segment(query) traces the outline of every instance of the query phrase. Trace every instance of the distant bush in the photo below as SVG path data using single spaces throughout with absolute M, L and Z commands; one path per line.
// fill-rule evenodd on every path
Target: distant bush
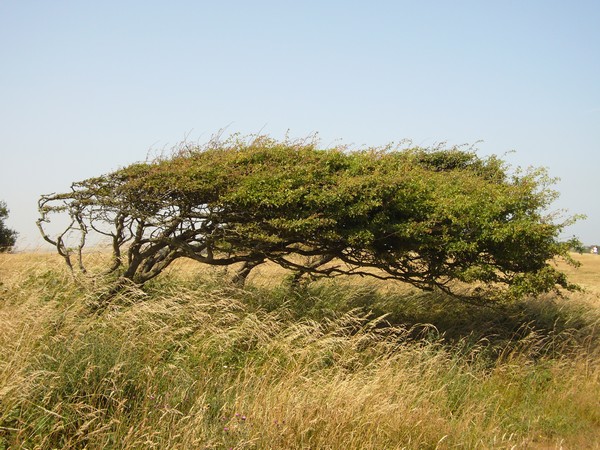
M 5 252 L 10 251 L 16 242 L 16 240 L 18 233 L 15 231 L 10 229 L 5 226 L 4 222 L 8 217 L 9 211 L 5 202 L 0 200 L 0 252 Z
M 497 156 L 482 158 L 472 151 L 459 148 L 399 148 L 391 146 L 352 151 L 342 148 L 320 149 L 314 140 L 278 141 L 262 135 L 250 139 L 232 138 L 226 141 L 212 141 L 203 146 L 184 146 L 172 155 L 144 163 L 137 163 L 105 175 L 74 183 L 70 192 L 41 196 L 39 207 L 41 215 L 38 224 L 44 238 L 54 245 L 72 268 L 72 253 L 78 255 L 79 267 L 85 271 L 81 256 L 88 234 L 94 232 L 111 238 L 114 259 L 109 271 L 140 285 L 158 275 L 175 260 L 184 256 L 206 264 L 225 266 L 243 262 L 237 277 L 242 282 L 254 266 L 270 261 L 295 271 L 298 277 L 308 273 L 315 276 L 357 275 L 404 281 L 419 288 L 453 293 L 452 280 L 481 285 L 471 295 L 472 299 L 500 295 L 514 298 L 546 292 L 560 286 L 571 287 L 564 274 L 548 263 L 553 257 L 567 258 L 572 242 L 559 242 L 557 237 L 573 219 L 558 222 L 546 210 L 557 195 L 549 186 L 553 183 L 542 168 L 526 172 L 511 169 Z M 55 238 L 43 229 L 51 213 L 66 213 L 71 219 L 71 225 Z M 71 249 L 65 240 L 76 231 L 80 239 Z

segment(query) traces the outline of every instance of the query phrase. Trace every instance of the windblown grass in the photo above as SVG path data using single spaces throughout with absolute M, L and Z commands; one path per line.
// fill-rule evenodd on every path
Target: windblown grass
M 3 254 L 0 269 L 0 449 L 102 448 L 215 449 L 585 448 L 600 448 L 600 355 L 598 351 L 599 303 L 593 291 L 563 299 L 551 297 L 496 310 L 470 307 L 444 297 L 374 284 L 324 281 L 296 289 L 255 279 L 249 289 L 238 289 L 228 284 L 220 272 L 200 274 L 178 269 L 150 284 L 143 292 L 133 288 L 115 298 L 108 308 L 96 311 L 93 306 L 105 287 L 101 284 L 75 283 L 54 259 Z

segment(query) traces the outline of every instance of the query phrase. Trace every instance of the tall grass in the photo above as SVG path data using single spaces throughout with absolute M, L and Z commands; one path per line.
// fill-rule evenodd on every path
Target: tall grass
M 598 308 L 582 301 L 547 298 L 497 310 L 467 307 L 442 297 L 347 283 L 322 282 L 296 289 L 284 286 L 238 289 L 210 275 L 189 277 L 174 272 L 158 279 L 143 292 L 133 289 L 117 297 L 105 310 L 93 308 L 105 286 L 74 282 L 60 269 L 40 262 L 0 276 L 0 449 L 102 448 L 267 449 L 578 448 L 600 448 L 600 358 L 597 347 Z

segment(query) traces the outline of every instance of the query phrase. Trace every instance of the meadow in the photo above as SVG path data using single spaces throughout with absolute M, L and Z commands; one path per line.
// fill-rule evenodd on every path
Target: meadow
M 437 293 L 426 293 L 401 285 L 357 278 L 328 280 L 292 287 L 284 271 L 271 267 L 258 267 L 242 290 L 229 282 L 232 274 L 182 261 L 140 290 L 132 285 L 106 305 L 99 305 L 110 280 L 73 278 L 56 255 L 38 253 L 0 255 L 0 449 L 435 449 L 458 448 L 505 449 L 600 448 L 600 256 L 574 255 L 583 265 L 577 269 L 561 265 L 583 290 L 495 307 L 470 306 Z

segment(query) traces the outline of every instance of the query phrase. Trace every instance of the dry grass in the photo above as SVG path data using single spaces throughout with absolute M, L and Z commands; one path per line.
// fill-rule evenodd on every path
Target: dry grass
M 227 275 L 218 270 L 199 271 L 197 266 L 183 261 L 143 292 L 132 290 L 115 299 L 111 307 L 99 313 L 89 309 L 104 286 L 73 281 L 63 269 L 59 259 L 51 255 L 0 255 L 0 449 L 101 448 L 314 449 L 529 448 L 600 448 L 600 359 L 597 340 L 600 257 L 578 256 L 584 265 L 571 276 L 588 290 L 573 296 L 526 302 L 508 311 L 483 311 L 383 284 L 363 285 L 360 280 L 318 284 L 296 291 L 281 287 L 282 272 L 267 266 L 252 276 L 250 289 L 240 290 L 226 284 Z
M 559 268 L 565 271 L 572 279 L 572 280 L 580 285 L 585 289 L 596 294 L 600 294 L 600 255 L 584 254 L 573 254 L 572 256 L 581 263 L 581 267 L 575 268 L 571 267 L 562 262 L 558 264 Z
M 44 269 L 50 266 L 61 266 L 63 262 L 62 258 L 54 253 L 36 252 L 32 253 L 0 254 L 0 281 L 4 280 L 5 283 L 11 280 L 16 280 L 23 271 L 35 269 L 36 267 Z M 600 256 L 585 253 L 581 254 L 573 253 L 572 258 L 581 263 L 581 267 L 573 267 L 561 261 L 557 261 L 557 266 L 568 274 L 569 278 L 589 292 L 600 294 Z M 173 273 L 185 279 L 195 278 L 199 275 L 224 276 L 231 275 L 236 269 L 236 265 L 228 269 L 203 266 L 192 260 L 182 258 L 172 264 L 166 273 Z M 272 263 L 266 263 L 253 271 L 249 279 L 249 283 L 267 287 L 276 287 L 289 272 Z M 100 250 L 88 254 L 86 263 L 93 266 L 97 263 L 105 264 L 106 252 Z M 363 285 L 365 278 L 349 278 L 350 282 Z M 377 282 L 378 285 L 393 285 L 394 289 L 403 288 L 392 282 L 385 283 Z

